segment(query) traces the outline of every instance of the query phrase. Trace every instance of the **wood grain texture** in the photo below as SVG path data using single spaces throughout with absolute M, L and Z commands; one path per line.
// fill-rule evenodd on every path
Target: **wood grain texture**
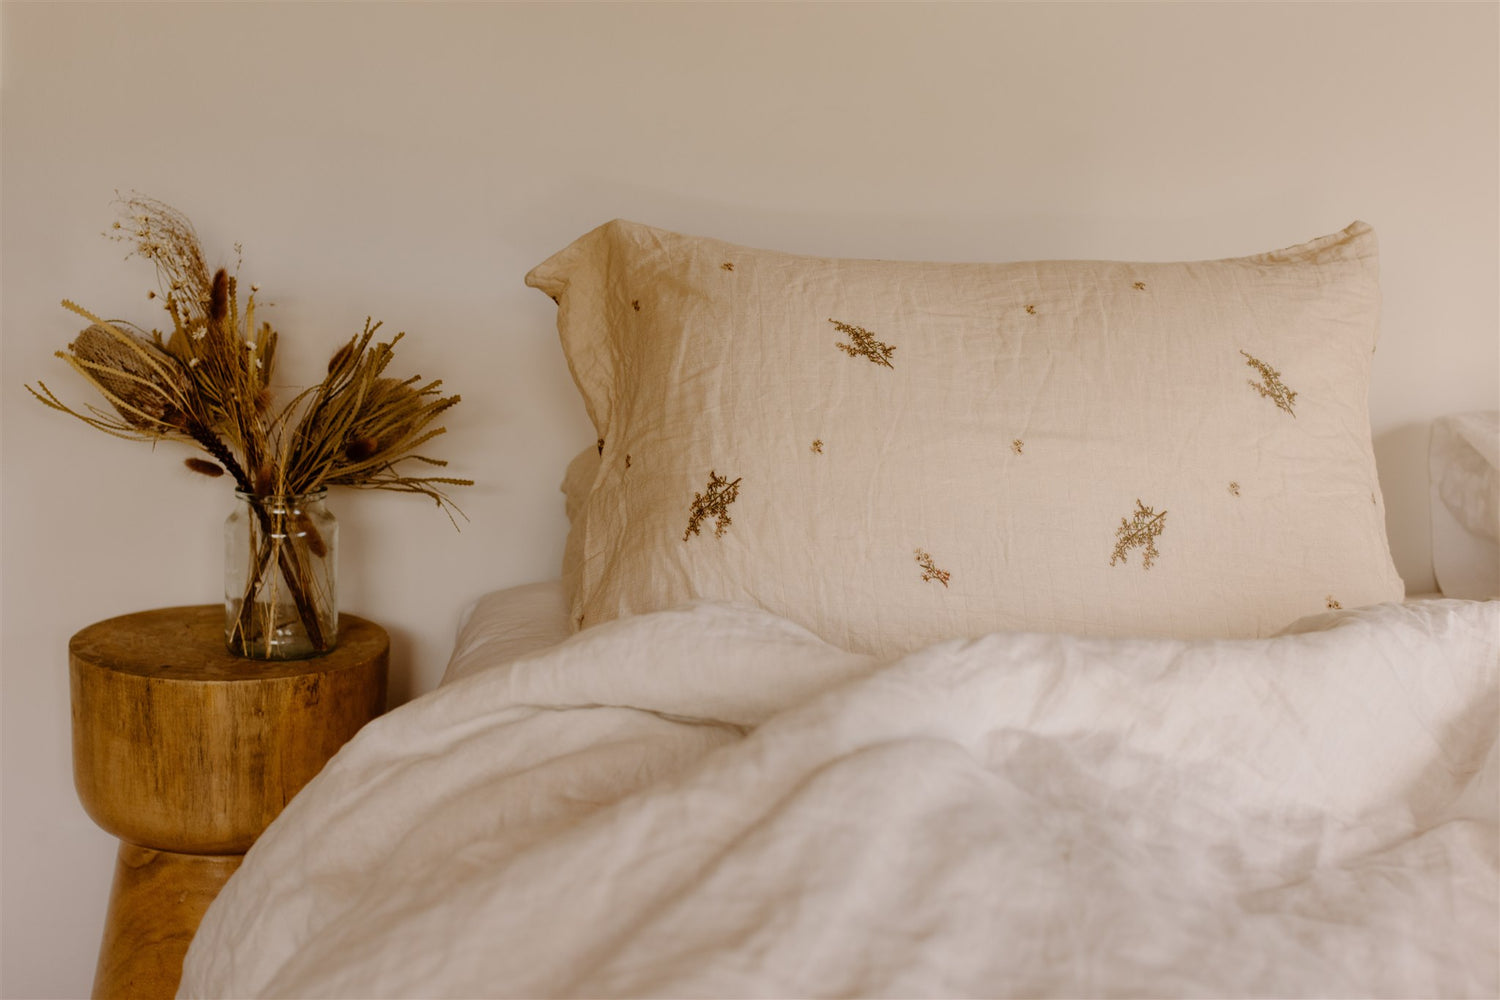
M 96 823 L 122 840 L 157 850 L 205 854 L 242 854 L 291 798 L 360 727 L 384 711 L 389 639 L 379 626 L 351 615 L 341 615 L 338 646 L 330 654 L 306 660 L 271 662 L 237 658 L 224 648 L 222 605 L 152 610 L 100 622 L 77 633 L 70 643 L 74 777 L 80 800 Z
M 173 997 L 179 984 L 184 956 L 207 908 L 242 861 L 242 856 L 189 855 L 155 851 L 122 842 L 119 848 L 103 938 L 93 986 L 94 998 L 150 1000 Z
M 384 629 L 356 616 L 340 615 L 338 647 L 325 655 L 298 661 L 259 661 L 236 657 L 225 648 L 222 604 L 152 610 L 102 621 L 77 632 L 69 646 L 74 774 L 79 799 L 95 822 L 121 840 L 94 986 L 95 998 L 170 998 L 176 993 L 184 955 L 203 915 L 248 848 L 285 805 L 362 726 L 385 710 L 389 641 Z

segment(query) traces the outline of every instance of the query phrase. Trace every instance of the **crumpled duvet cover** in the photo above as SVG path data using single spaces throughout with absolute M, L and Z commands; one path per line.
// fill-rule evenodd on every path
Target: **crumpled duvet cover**
M 1500 989 L 1496 732 L 1500 711 L 1500 603 L 1432 601 L 1318 615 L 1276 639 L 1189 642 L 1014 634 L 947 642 L 888 663 L 834 649 L 791 623 L 752 609 L 707 603 L 595 626 L 540 654 L 487 667 L 405 705 L 366 727 L 282 813 L 211 908 L 189 952 L 181 997 L 802 996 L 1494 996 Z

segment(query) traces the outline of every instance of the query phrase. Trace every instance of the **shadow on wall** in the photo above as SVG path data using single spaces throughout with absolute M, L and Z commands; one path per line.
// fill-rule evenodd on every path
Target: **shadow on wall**
M 412 668 L 417 645 L 413 636 L 405 630 L 385 624 L 389 640 L 389 665 L 386 707 L 390 708 L 404 704 L 420 692 L 416 690 Z
M 1431 422 L 1405 424 L 1376 435 L 1373 442 L 1381 489 L 1386 507 L 1386 527 L 1394 562 L 1409 595 L 1435 592 L 1436 586 L 1432 566 L 1428 456 Z

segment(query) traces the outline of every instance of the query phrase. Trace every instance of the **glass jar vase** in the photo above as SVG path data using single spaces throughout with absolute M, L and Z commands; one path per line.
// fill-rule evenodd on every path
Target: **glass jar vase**
M 225 637 L 230 652 L 244 657 L 271 660 L 295 659 L 321 654 L 333 649 L 337 637 L 336 562 L 338 525 L 324 504 L 326 490 L 298 496 L 256 496 L 236 490 L 236 503 L 225 523 Z

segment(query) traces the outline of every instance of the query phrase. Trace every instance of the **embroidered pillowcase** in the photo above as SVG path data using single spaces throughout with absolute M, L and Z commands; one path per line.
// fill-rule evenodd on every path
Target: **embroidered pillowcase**
M 946 264 L 817 258 L 758 250 L 616 220 L 592 231 L 533 270 L 525 280 L 556 299 L 562 344 L 603 448 L 573 523 L 572 613 L 578 627 L 700 599 L 748 602 L 795 620 L 840 647 L 887 656 L 942 639 L 1008 629 L 1123 636 L 1246 637 L 1270 635 L 1306 614 L 1402 598 L 1389 552 L 1367 416 L 1367 384 L 1379 309 L 1376 235 L 1365 224 L 1287 250 L 1238 259 L 1187 263 L 1058 262 Z
M 566 468 L 561 488 L 565 498 L 565 513 L 570 525 L 563 556 L 561 578 L 564 592 L 571 608 L 571 602 L 580 591 L 585 533 L 583 513 L 591 488 L 600 468 L 601 448 L 592 444 L 575 456 Z

